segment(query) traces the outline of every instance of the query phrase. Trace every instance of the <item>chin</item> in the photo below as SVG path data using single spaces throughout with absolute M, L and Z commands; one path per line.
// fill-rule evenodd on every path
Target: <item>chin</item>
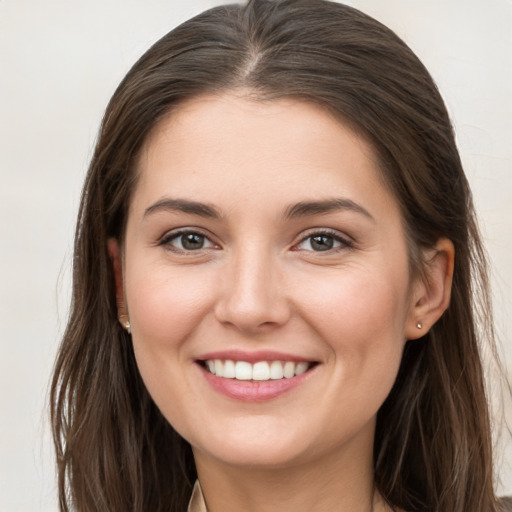
M 240 421 L 235 429 L 220 429 L 217 434 L 210 432 L 207 438 L 202 434 L 200 439 L 190 439 L 196 459 L 202 455 L 228 465 L 243 467 L 274 468 L 286 467 L 297 463 L 305 457 L 311 446 L 311 440 L 299 432 L 294 432 L 281 425 L 276 429 L 269 425 L 263 426 L 260 422 Z M 260 423 L 251 428 L 248 423 Z
M 293 466 L 298 463 L 302 458 L 300 453 L 287 447 L 263 446 L 259 443 L 245 443 L 243 446 L 230 444 L 223 449 L 214 449 L 205 453 L 202 449 L 193 448 L 195 459 L 204 455 L 224 465 L 233 466 L 241 468 L 262 469 L 281 469 Z

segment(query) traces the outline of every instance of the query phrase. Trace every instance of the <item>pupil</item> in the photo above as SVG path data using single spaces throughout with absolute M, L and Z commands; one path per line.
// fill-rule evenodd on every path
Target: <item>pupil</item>
M 184 234 L 181 239 L 183 248 L 190 250 L 194 250 L 201 249 L 204 243 L 204 236 L 197 234 Z
M 312 248 L 317 251 L 325 251 L 331 249 L 333 246 L 333 238 L 329 236 L 320 235 L 312 238 L 311 243 Z

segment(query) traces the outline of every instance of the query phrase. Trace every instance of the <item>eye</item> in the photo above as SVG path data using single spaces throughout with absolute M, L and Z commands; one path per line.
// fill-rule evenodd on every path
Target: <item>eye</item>
M 181 231 L 176 233 L 172 233 L 162 239 L 159 245 L 164 245 L 172 249 L 187 252 L 200 250 L 202 249 L 216 247 L 204 234 L 193 231 Z
M 302 239 L 300 243 L 295 247 L 300 250 L 319 252 L 325 252 L 339 249 L 345 247 L 351 247 L 350 243 L 339 235 L 329 232 L 317 232 L 309 235 Z

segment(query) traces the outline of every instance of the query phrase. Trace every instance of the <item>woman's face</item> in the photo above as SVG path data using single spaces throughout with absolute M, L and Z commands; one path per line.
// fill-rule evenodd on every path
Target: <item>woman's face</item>
M 376 413 L 392 387 L 398 369 L 405 340 L 415 335 L 414 287 L 410 281 L 407 246 L 399 206 L 379 177 L 373 150 L 367 142 L 316 105 L 289 99 L 259 102 L 229 93 L 223 96 L 204 96 L 184 104 L 159 125 L 146 144 L 138 166 L 140 176 L 129 211 L 121 275 L 137 363 L 148 390 L 168 422 L 194 446 L 195 455 L 236 465 L 283 466 L 310 461 L 348 450 L 358 450 L 371 455 Z

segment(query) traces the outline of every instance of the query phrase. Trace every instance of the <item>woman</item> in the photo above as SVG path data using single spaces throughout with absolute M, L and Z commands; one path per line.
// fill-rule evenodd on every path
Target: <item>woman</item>
M 490 427 L 475 325 L 477 309 L 490 322 L 485 261 L 469 193 L 446 110 L 430 75 L 403 42 L 388 29 L 355 9 L 321 0 L 255 0 L 246 5 L 215 8 L 181 25 L 154 45 L 127 74 L 109 103 L 84 189 L 76 236 L 72 311 L 56 365 L 52 389 L 52 418 L 58 458 L 61 509 L 127 511 L 235 510 L 446 511 L 500 511 L 493 489 Z

